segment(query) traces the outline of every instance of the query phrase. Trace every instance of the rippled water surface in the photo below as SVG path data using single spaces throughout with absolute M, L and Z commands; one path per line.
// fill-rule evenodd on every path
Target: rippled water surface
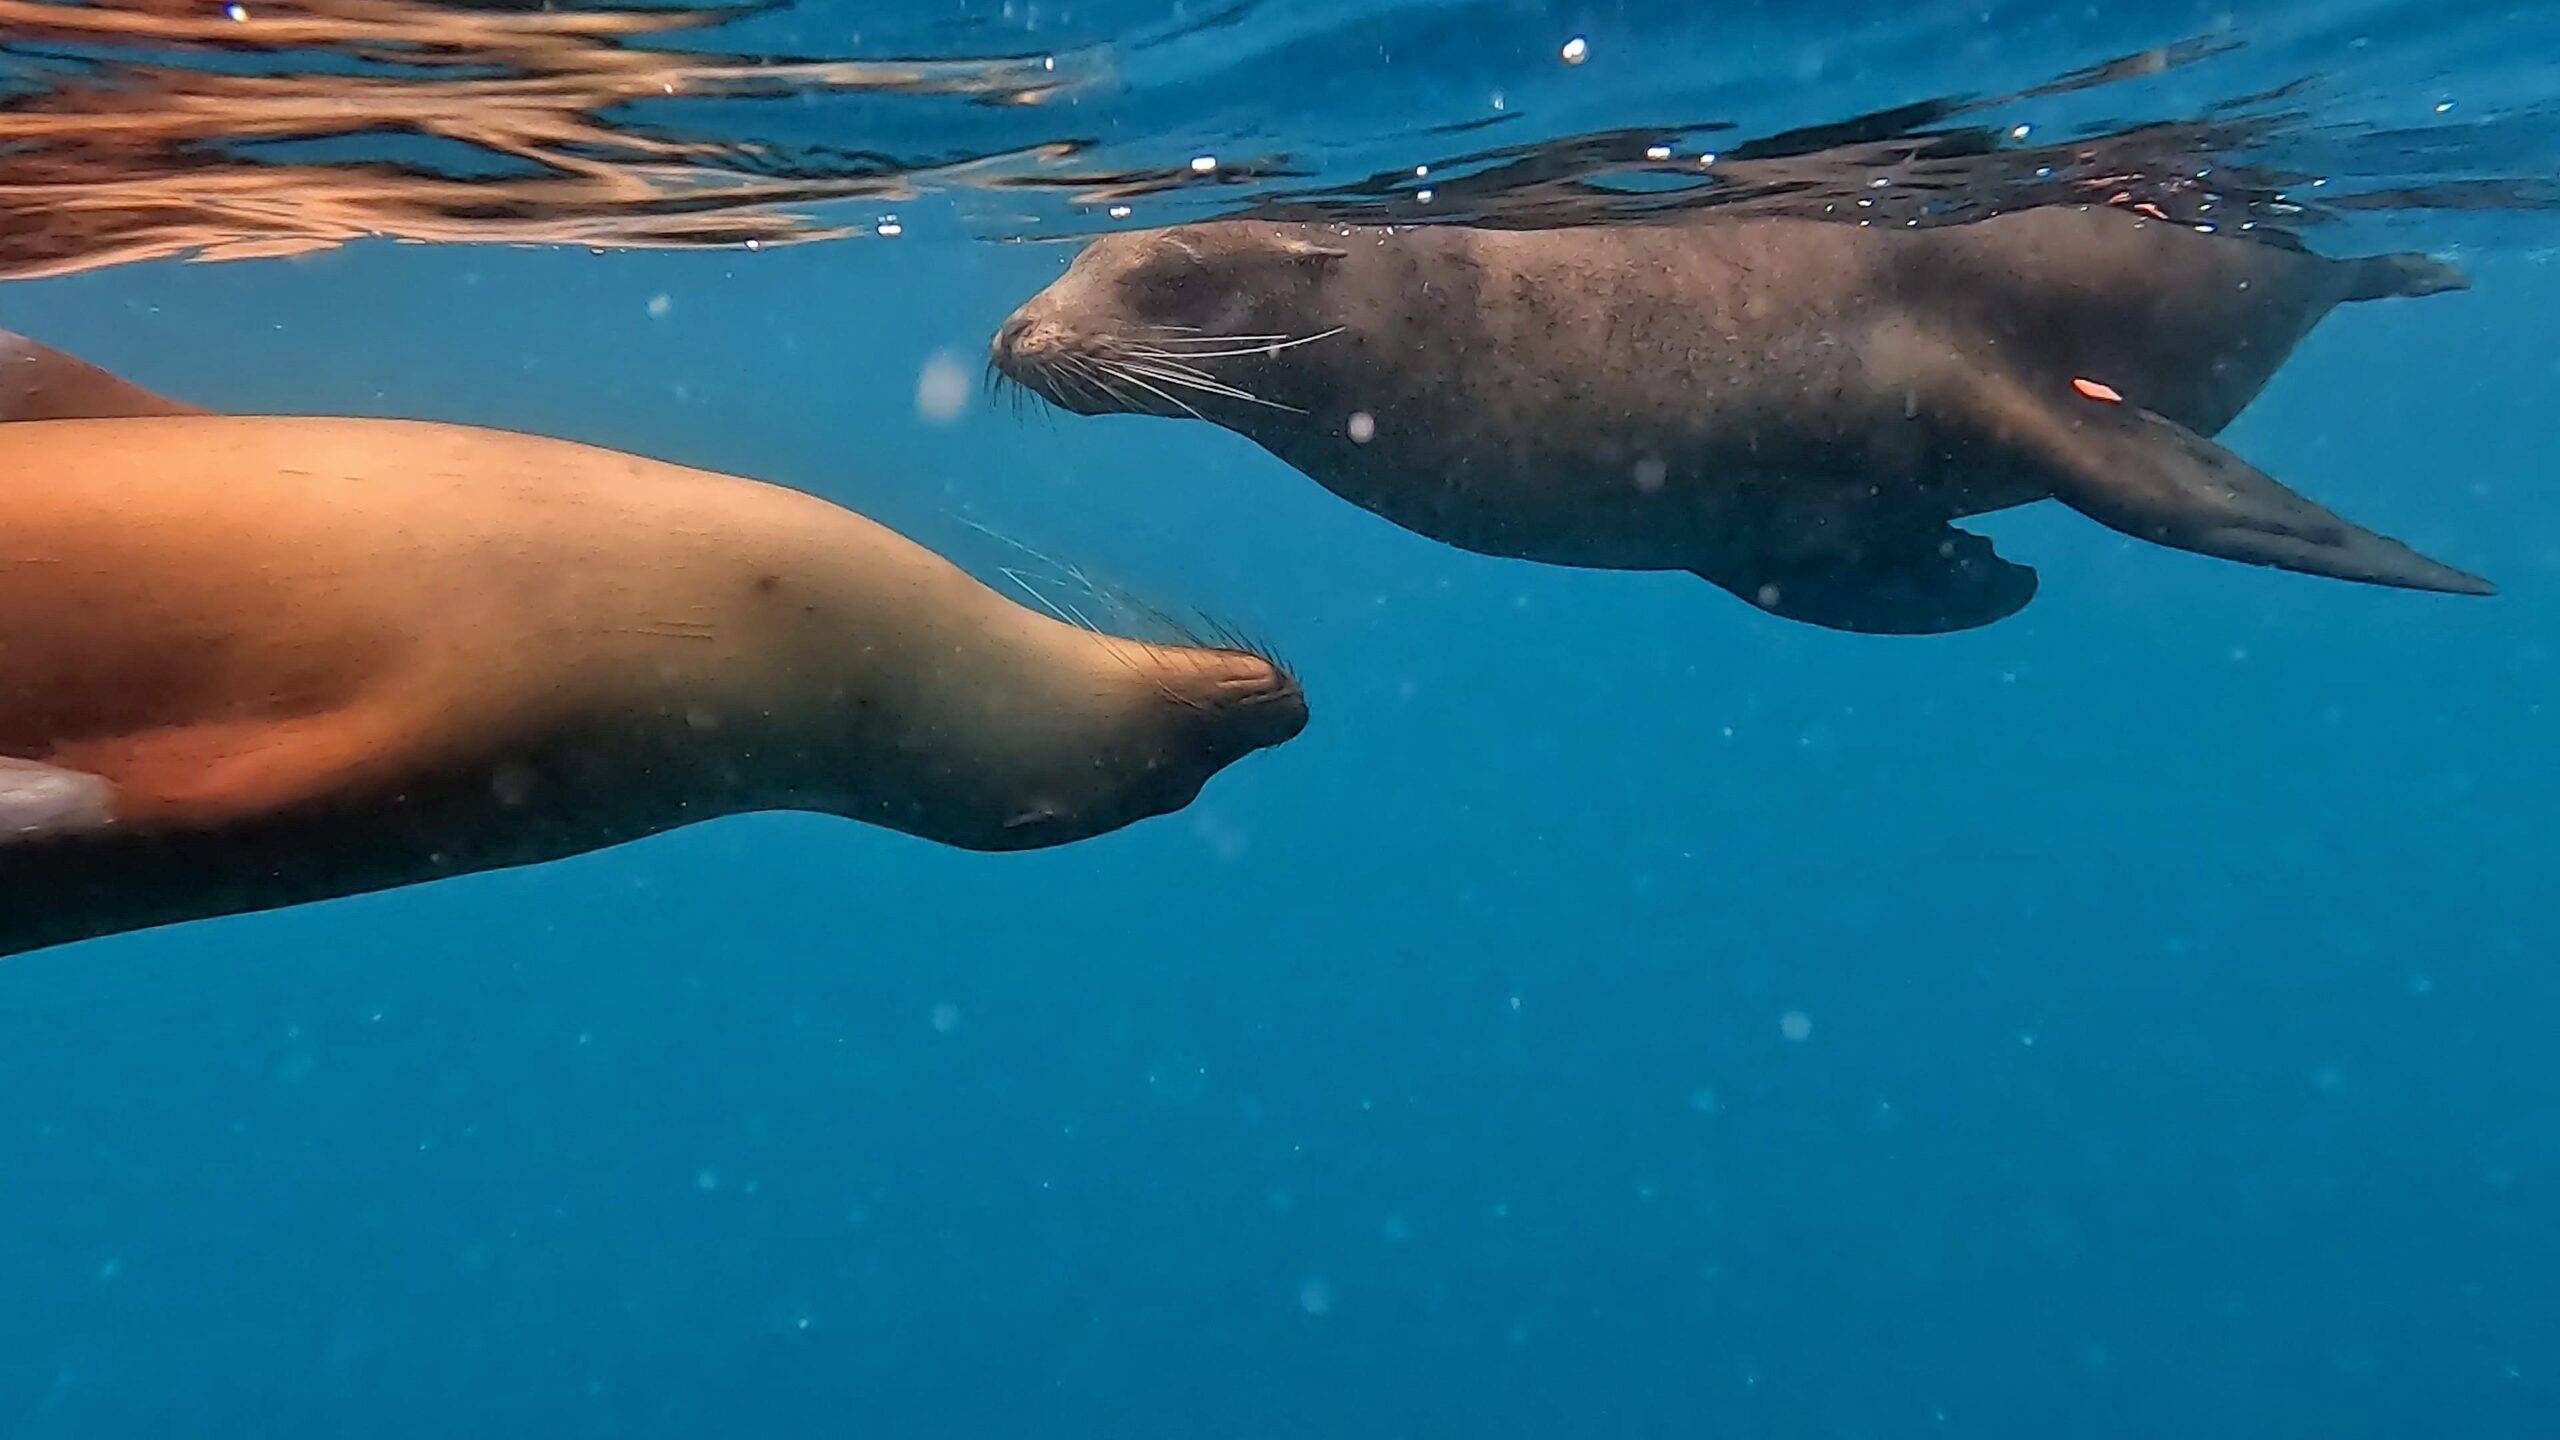
M 1119 590 L 1253 634 L 1303 675 L 1315 720 L 1303 738 L 1235 766 L 1185 812 L 1055 852 L 978 856 L 813 816 L 746 816 L 566 862 L 0 961 L 0 1436 L 1888 1437 L 2546 1437 L 2560 1430 L 2560 968 L 2551 891 L 2560 542 L 2549 419 L 2560 407 L 2560 5 L 2458 3 L 1972 4 L 794 3 L 715 10 L 357 0 L 0 5 L 0 324 L 219 411 L 435 418 L 566 436 L 816 491 L 1056 604 Z M 2045 586 L 2014 620 L 1946 638 L 1843 636 L 1764 617 L 1690 576 L 1574 571 L 1466 554 L 1383 523 L 1209 425 L 1009 407 L 975 382 L 996 328 L 1093 234 L 1233 214 L 1524 227 L 1651 224 L 1699 210 L 1915 227 L 2070 201 L 2333 255 L 2423 249 L 2469 271 L 2471 291 L 2341 310 L 2221 440 L 2312 497 L 2499 583 L 2494 599 L 2395 594 L 2175 554 L 2041 505 L 1980 523 Z
M 1704 206 L 1932 223 L 2069 198 L 2173 206 L 2182 219 L 2299 230 L 2351 213 L 2548 209 L 2560 128 L 2547 64 L 2560 24 L 2538 6 L 2462 19 L 2412 4 L 2129 7 L 2125 17 L 2036 6 L 1929 5 L 1811 25 L 1800 6 L 1550 8 L 1523 4 L 1342 4 L 779 6 L 707 10 L 303 0 L 257 5 L 64 5 L 13 0 L 0 15 L 18 100 L 7 122 L 8 254 L 33 270 L 192 250 L 251 255 L 364 237 L 715 245 L 820 235 L 936 233 L 1020 239 L 1245 212 L 1530 225 L 1636 219 Z

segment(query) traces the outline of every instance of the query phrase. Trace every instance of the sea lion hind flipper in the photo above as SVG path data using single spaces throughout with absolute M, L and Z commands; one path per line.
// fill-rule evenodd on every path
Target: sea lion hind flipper
M 114 788 L 104 777 L 92 773 L 19 758 L 0 756 L 0 847 L 37 842 L 66 835 L 92 833 L 112 824 Z
M 2420 253 L 2396 253 L 2344 261 L 2346 285 L 2343 300 L 2357 302 L 2394 298 L 2413 298 L 2470 289 L 2471 283 L 2463 271 L 2449 263 Z
M 1863 634 L 1913 635 L 1949 633 L 1986 626 L 2017 612 L 2033 598 L 2038 584 L 2035 570 L 1999 557 L 1989 539 L 1944 525 L 1877 536 L 1851 556 L 1799 557 L 1780 562 L 1761 562 L 1741 571 L 1696 573 L 1750 603 L 1780 617 L 1825 628 Z
M 2124 403 L 2088 403 L 2075 413 L 2026 417 L 2009 434 L 2043 461 L 2056 498 L 2091 518 L 2138 538 L 2215 557 L 2356 582 L 2446 593 L 2484 595 L 2496 593 L 2490 582 L 2430 559 L 2402 543 L 2354 524 L 2287 488 L 2215 443 L 2160 415 Z

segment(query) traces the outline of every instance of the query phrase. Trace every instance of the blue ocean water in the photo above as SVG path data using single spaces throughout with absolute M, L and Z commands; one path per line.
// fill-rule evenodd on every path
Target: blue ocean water
M 2139 545 L 2049 505 L 1983 522 L 2046 586 L 2016 619 L 1937 640 L 1858 638 L 1777 623 L 1690 577 L 1571 572 L 1462 554 L 1366 516 L 1234 437 L 1198 424 L 918 406 L 920 376 L 981 357 L 995 325 L 1072 255 L 962 186 L 893 202 L 902 234 L 743 251 L 363 243 L 287 260 L 122 265 L 0 289 L 0 323 L 225 411 L 414 415 L 553 433 L 816 490 L 992 574 L 1009 556 L 983 528 L 1269 640 L 1306 679 L 1314 726 L 1219 777 L 1191 810 L 1059 851 L 988 857 L 809 816 L 739 817 L 566 863 L 56 949 L 0 963 L 0 1436 L 540 1435 L 2537 1437 L 2560 1433 L 2560 980 L 2552 889 L 2560 522 L 2547 446 L 2560 394 L 2558 228 L 2535 212 L 2392 208 L 2309 235 L 2328 254 L 2419 245 L 2461 260 L 2472 292 L 2340 311 L 2224 439 L 2323 502 L 2502 584 L 2487 602 L 2332 585 Z M 1754 135 L 1948 94 L 2002 92 L 2215 26 L 2255 48 L 2084 107 L 2182 116 L 2316 72 L 2297 158 L 2370 156 L 2392 130 L 2480 117 L 2458 151 L 2408 140 L 2362 173 L 2406 180 L 2552 175 L 2549 16 L 2536 6 L 1921 7 L 1893 21 L 1794 5 L 1679 16 L 1619 7 L 1330 3 L 1186 18 L 1156 7 L 765 14 L 777 53 L 1001 52 L 1047 23 L 1135 76 L 1066 117 L 964 114 L 950 124 L 1047 124 L 1177 169 L 1189 154 L 1292 153 L 1312 184 L 1466 147 L 1425 134 L 1503 88 L 1543 134 L 1726 117 Z M 948 111 L 881 111 L 880 134 L 915 156 Z

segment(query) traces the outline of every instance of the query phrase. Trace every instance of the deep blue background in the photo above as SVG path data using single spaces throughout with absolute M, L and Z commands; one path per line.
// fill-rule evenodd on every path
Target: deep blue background
M 1774 623 L 1693 579 L 1574 573 L 1470 557 L 1388 528 L 1223 433 L 1144 419 L 920 418 L 916 376 L 938 351 L 964 359 L 1066 252 L 958 239 L 921 206 L 906 240 L 705 257 L 375 247 L 298 262 L 124 270 L 0 294 L 0 322 L 222 408 L 422 415 L 554 432 L 821 490 L 987 570 L 1007 559 L 960 516 L 1268 637 L 1304 672 L 1318 716 L 1302 740 L 1226 773 L 1190 812 L 1056 853 L 989 858 L 816 818 L 744 818 L 567 864 L 44 953 L 0 964 L 0 1435 L 1908 1436 L 2546 1437 L 2560 1427 L 2560 1061 L 2552 870 L 2560 512 L 2549 455 L 2560 273 L 2512 235 L 2467 254 L 2476 292 L 2337 315 L 2226 439 L 2281 479 L 2506 587 L 2490 602 L 2368 591 L 2141 547 L 2049 506 L 1986 527 L 2046 576 L 2039 602 L 2003 626 L 1937 641 L 1850 638 Z

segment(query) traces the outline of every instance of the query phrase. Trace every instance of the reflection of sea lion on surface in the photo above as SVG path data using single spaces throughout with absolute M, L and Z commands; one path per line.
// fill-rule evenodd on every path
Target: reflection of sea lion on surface
M 1480 552 L 1607 569 L 1689 569 L 1779 615 L 1844 630 L 1907 633 L 1959 630 L 2005 618 L 2032 598 L 2036 576 L 1950 521 L 2051 497 L 2131 535 L 2214 556 L 2362 582 L 2481 594 L 2488 585 L 2329 513 L 2210 442 L 2336 303 L 2462 288 L 2458 272 L 2420 256 L 2335 261 L 2093 209 L 2044 209 L 1925 231 L 1772 219 L 1536 232 L 1222 222 L 1103 238 L 1002 327 L 994 357 L 1004 373 L 1072 412 L 1194 415 L 1242 433 L 1350 500 L 1421 533 Z
M 1117 641 L 1008 602 L 928 550 L 811 495 L 581 445 L 439 423 L 163 415 L 0 424 L 0 704 L 0 952 L 566 856 L 725 814 L 774 808 L 834 812 L 968 848 L 1017 849 L 1067 842 L 1182 807 L 1224 764 L 1296 734 L 1305 717 L 1295 682 L 1254 654 Z M 127 400 L 63 357 L 18 348 L 4 374 L 19 413 L 60 414 Z

